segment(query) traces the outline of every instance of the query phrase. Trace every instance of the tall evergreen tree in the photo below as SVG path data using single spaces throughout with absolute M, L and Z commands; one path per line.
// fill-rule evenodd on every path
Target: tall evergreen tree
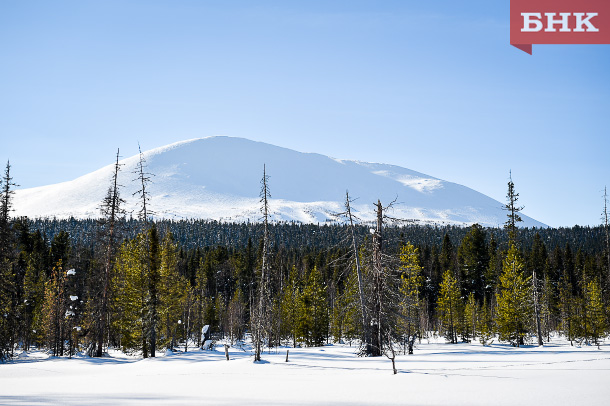
M 408 347 L 408 353 L 413 355 L 413 345 L 420 331 L 420 318 L 422 310 L 422 303 L 420 297 L 420 292 L 423 284 L 422 269 L 419 264 L 418 251 L 412 244 L 408 243 L 401 247 L 400 256 L 399 255 L 400 263 L 399 271 L 401 279 L 401 283 L 399 288 L 401 296 L 401 301 L 400 305 L 401 315 L 400 329 L 403 336 L 404 347 Z
M 175 347 L 176 333 L 179 325 L 178 320 L 182 323 L 183 315 L 183 310 L 187 301 L 190 288 L 188 280 L 178 272 L 178 250 L 171 233 L 166 234 L 161 243 L 159 265 L 159 285 L 158 289 L 159 301 L 159 324 L 158 332 L 163 333 L 163 337 L 160 343 L 162 347 L 171 348 Z
M 60 260 L 52 270 L 51 277 L 45 285 L 45 294 L 43 307 L 44 327 L 47 340 L 47 344 L 55 356 L 63 356 L 64 352 L 64 342 L 70 332 L 67 329 L 66 321 L 67 311 L 67 300 L 65 286 L 65 271 L 63 270 L 62 261 Z
M 516 193 L 514 184 L 512 178 L 512 171 L 509 177 L 507 197 L 507 202 L 504 208 L 508 213 L 507 214 L 508 219 L 505 224 L 505 228 L 508 232 L 509 236 L 509 244 L 516 244 L 517 230 L 517 223 L 522 222 L 522 218 L 520 217 L 519 213 L 523 210 L 524 206 L 519 206 L 517 202 L 519 198 L 519 193 Z
M 489 257 L 488 248 L 485 240 L 486 235 L 482 227 L 477 224 L 473 224 L 460 244 L 458 251 L 458 261 L 460 272 L 460 279 L 463 297 L 467 297 L 470 293 L 474 293 L 476 299 L 480 301 L 483 297 L 485 284 L 484 278 L 489 264 Z
M 161 275 L 160 268 L 160 247 L 158 233 L 154 223 L 147 233 L 145 256 L 145 268 L 147 285 L 146 300 L 145 325 L 145 329 L 150 345 L 150 356 L 155 358 L 156 354 L 159 318 L 160 296 Z
M 528 332 L 529 323 L 533 312 L 531 300 L 531 282 L 530 277 L 526 277 L 523 272 L 524 264 L 514 244 L 511 245 L 504 261 L 503 272 L 500 278 L 501 289 L 497 297 L 497 316 L 496 321 L 499 331 L 501 340 L 508 341 L 515 346 L 524 345 L 524 338 Z
M 285 284 L 281 293 L 281 304 L 282 336 L 289 337 L 292 341 L 293 347 L 296 347 L 297 343 L 297 325 L 299 316 L 300 290 L 299 276 L 296 268 L 294 265 L 290 270 L 287 283 Z
M 327 294 L 321 273 L 315 268 L 310 271 L 308 279 L 302 293 L 299 297 L 299 318 L 297 328 L 299 338 L 308 346 L 323 346 L 328 335 L 329 320 Z
M 606 316 L 602 299 L 601 290 L 599 284 L 595 281 L 590 281 L 586 286 L 584 299 L 585 305 L 585 313 L 587 316 L 583 322 L 586 333 L 586 339 L 591 339 L 595 345 L 599 345 L 600 339 L 602 339 L 607 333 L 608 328 L 606 320 Z
M 0 298 L 0 360 L 12 355 L 17 327 L 17 306 L 19 285 L 17 282 L 15 272 L 16 249 L 10 215 L 12 210 L 12 197 L 14 193 L 13 188 L 17 186 L 13 181 L 10 162 L 7 162 L 4 174 L 0 182 Z
M 452 274 L 448 269 L 443 275 L 443 279 L 440 286 L 439 297 L 437 303 L 437 309 L 445 336 L 451 343 L 457 343 L 457 333 L 461 316 L 461 304 L 460 293 L 457 279 Z
M 479 324 L 478 317 L 479 319 L 479 306 L 478 306 L 474 296 L 474 293 L 470 293 L 464 307 L 464 320 L 462 328 L 463 333 L 462 334 L 464 341 L 468 341 L 476 338 L 477 334 L 477 328 Z

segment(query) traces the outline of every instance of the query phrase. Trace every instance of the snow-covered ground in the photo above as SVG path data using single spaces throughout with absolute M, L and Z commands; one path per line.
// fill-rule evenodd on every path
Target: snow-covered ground
M 610 349 L 609 345 L 573 347 L 564 341 L 556 340 L 542 348 L 534 347 L 514 348 L 498 343 L 486 348 L 478 344 L 446 344 L 442 342 L 421 342 L 414 355 L 398 355 L 397 360 L 398 375 L 392 375 L 391 362 L 386 358 L 361 358 L 355 355 L 355 348 L 347 345 L 331 345 L 320 348 L 290 348 L 289 361 L 285 363 L 286 347 L 264 354 L 262 363 L 254 364 L 250 353 L 237 348 L 230 348 L 231 361 L 226 361 L 223 348 L 219 345 L 214 352 L 198 350 L 143 360 L 114 353 L 103 359 L 81 358 L 50 358 L 40 353 L 33 353 L 14 362 L 0 365 L 0 405 L 183 405 L 187 404 L 208 405 L 450 405 L 607 405 L 610 398 Z

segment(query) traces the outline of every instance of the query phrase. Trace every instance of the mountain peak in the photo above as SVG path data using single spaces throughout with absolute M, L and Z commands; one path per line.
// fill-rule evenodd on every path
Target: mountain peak
M 149 190 L 151 195 L 151 206 L 159 218 L 197 218 L 230 221 L 258 221 L 260 217 L 259 206 L 260 182 L 265 164 L 270 180 L 272 219 L 315 223 L 334 219 L 333 213 L 342 212 L 346 189 L 356 200 L 352 209 L 365 221 L 374 219 L 373 203 L 379 199 L 383 202 L 395 201 L 393 216 L 430 223 L 499 226 L 507 219 L 502 204 L 469 188 L 394 165 L 337 159 L 315 153 L 303 153 L 269 144 L 236 137 L 214 136 L 182 141 L 143 152 L 148 165 L 147 171 L 154 174 Z M 114 166 L 110 165 L 74 180 L 58 184 L 15 191 L 16 215 L 33 217 L 84 218 L 100 216 L 98 208 L 108 187 Z M 125 188 L 122 192 L 128 212 L 137 213 L 138 201 L 132 195 L 139 187 L 132 181 L 139 157 L 135 155 L 121 161 L 124 165 L 119 177 Z M 523 215 L 524 226 L 545 226 L 541 223 Z

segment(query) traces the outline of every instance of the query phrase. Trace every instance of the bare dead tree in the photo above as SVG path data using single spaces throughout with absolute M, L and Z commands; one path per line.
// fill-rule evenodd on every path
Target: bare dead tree
M 263 244 L 261 256 L 261 267 L 259 275 L 258 298 L 258 303 L 252 319 L 252 337 L 255 354 L 254 361 L 260 361 L 264 336 L 268 329 L 267 305 L 269 300 L 269 278 L 270 280 L 268 254 L 269 246 L 269 229 L 268 225 L 269 211 L 269 202 L 270 194 L 268 186 L 268 175 L 266 175 L 266 165 L 264 165 L 263 177 L 261 181 L 261 210 L 263 217 Z
M 375 205 L 377 215 L 376 228 L 373 234 L 373 260 L 372 269 L 373 283 L 372 287 L 373 313 L 371 321 L 371 333 L 372 337 L 371 344 L 372 347 L 370 356 L 379 356 L 382 354 L 383 342 L 383 335 L 382 322 L 383 316 L 382 311 L 383 299 L 382 301 L 384 284 L 382 256 L 383 242 L 383 207 L 379 199 Z
M 383 233 L 384 221 L 389 218 L 384 213 L 394 205 L 395 201 L 384 207 L 379 200 L 376 204 L 376 227 L 371 231 L 373 235 L 372 244 L 372 252 L 369 277 L 370 291 L 369 307 L 371 311 L 370 321 L 371 339 L 371 356 L 387 355 L 393 351 L 393 344 L 392 335 L 395 329 L 397 319 L 399 311 L 394 307 L 398 302 L 398 275 L 395 257 L 384 253 L 384 237 Z
M 543 340 L 541 326 L 540 313 L 539 298 L 539 294 L 537 286 L 536 270 L 533 267 L 532 274 L 533 293 L 534 305 L 534 309 L 535 317 L 537 332 L 537 339 L 539 347 L 544 345 Z
M 123 213 L 121 206 L 125 201 L 120 197 L 118 175 L 122 164 L 119 163 L 119 149 L 117 149 L 116 160 L 112 177 L 111 184 L 101 206 L 102 218 L 101 223 L 105 229 L 104 255 L 103 262 L 103 270 L 101 274 L 101 280 L 102 290 L 101 299 L 97 307 L 96 328 L 96 340 L 97 348 L 95 356 L 99 357 L 103 356 L 104 336 L 107 331 L 108 319 L 109 314 L 108 307 L 111 276 L 114 255 L 117 243 L 117 224 Z
M 353 255 L 354 255 L 357 275 L 358 283 L 359 295 L 361 310 L 361 319 L 363 332 L 364 352 L 367 356 L 372 354 L 372 348 L 370 326 L 365 297 L 363 277 L 360 262 L 360 258 L 356 241 L 353 218 L 350 206 L 351 202 L 348 191 L 346 191 L 345 213 L 349 222 L 349 226 L 351 235 Z
M 154 214 L 149 208 L 150 195 L 146 188 L 151 181 L 151 178 L 154 174 L 147 172 L 147 163 L 139 143 L 138 142 L 139 155 L 139 159 L 134 172 L 137 176 L 137 178 L 133 180 L 138 182 L 140 186 L 140 189 L 133 193 L 133 196 L 138 195 L 141 202 L 141 207 L 138 213 L 138 219 L 143 222 L 145 226 L 147 226 L 150 215 Z

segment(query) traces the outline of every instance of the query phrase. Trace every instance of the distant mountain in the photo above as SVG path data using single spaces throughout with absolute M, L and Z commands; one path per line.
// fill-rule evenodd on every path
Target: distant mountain
M 270 203 L 273 220 L 282 220 L 315 223 L 333 219 L 333 214 L 344 211 L 345 190 L 349 190 L 350 196 L 357 199 L 352 206 L 354 213 L 363 221 L 374 220 L 374 204 L 379 198 L 383 205 L 396 200 L 390 215 L 394 217 L 440 224 L 468 224 L 477 223 L 487 226 L 497 226 L 504 223 L 507 214 L 502 209 L 503 204 L 467 187 L 442 180 L 398 166 L 336 159 L 313 153 L 303 153 L 265 143 L 230 137 L 210 137 L 179 142 L 144 152 L 152 178 L 150 206 L 157 218 L 187 219 L 194 218 L 239 222 L 260 220 L 260 183 L 265 163 L 272 197 Z M 108 166 L 68 182 L 16 191 L 14 202 L 17 216 L 68 218 L 99 218 L 99 206 L 110 184 L 113 165 Z M 132 195 L 138 188 L 135 173 L 138 155 L 120 161 L 123 165 L 120 175 L 121 195 L 126 201 L 125 209 L 136 217 L 139 201 Z M 542 223 L 523 215 L 523 226 L 546 227 Z

